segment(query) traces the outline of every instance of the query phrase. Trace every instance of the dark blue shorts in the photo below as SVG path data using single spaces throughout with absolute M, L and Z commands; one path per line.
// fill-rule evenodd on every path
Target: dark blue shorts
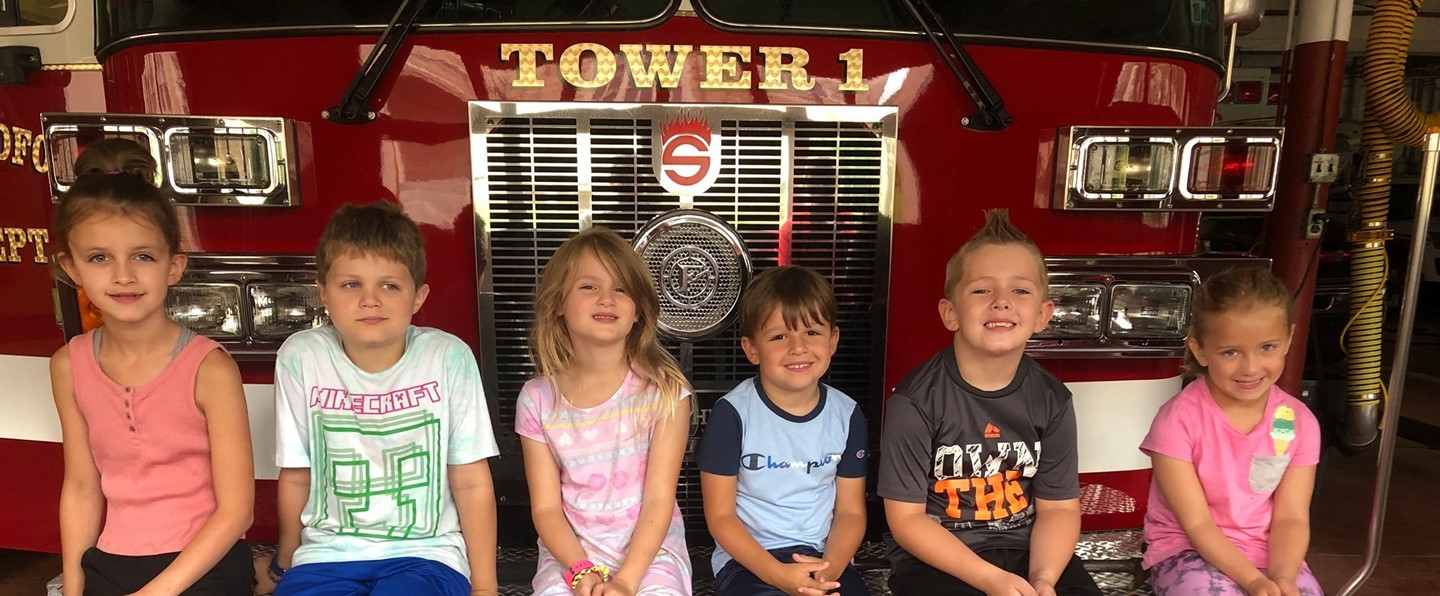
M 277 596 L 363 596 L 367 595 L 386 596 L 392 595 L 401 596 L 468 596 L 471 586 L 469 580 L 462 574 L 442 563 L 419 558 L 409 557 L 372 561 L 365 561 L 305 564 L 296 566 L 286 572 L 273 594 Z
M 716 596 L 784 596 L 783 592 L 759 579 L 756 575 L 734 560 L 730 560 L 716 574 Z M 868 591 L 860 574 L 853 566 L 848 564 L 838 579 L 841 585 L 838 592 L 842 596 L 868 596 Z M 794 563 L 792 555 L 797 553 L 819 558 L 823 556 L 820 552 L 807 546 L 797 546 L 771 550 L 767 551 L 779 561 L 786 563 Z

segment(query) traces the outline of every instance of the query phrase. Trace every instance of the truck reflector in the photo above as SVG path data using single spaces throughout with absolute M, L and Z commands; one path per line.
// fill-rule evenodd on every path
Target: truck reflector
M 1228 128 L 1093 127 L 1073 126 L 1058 131 L 1053 175 L 1055 182 L 1051 203 L 1052 208 L 1067 210 L 1198 211 L 1270 211 L 1273 207 L 1278 158 L 1283 135 L 1282 129 L 1262 127 Z M 1047 175 L 1048 162 L 1042 160 L 1040 176 Z

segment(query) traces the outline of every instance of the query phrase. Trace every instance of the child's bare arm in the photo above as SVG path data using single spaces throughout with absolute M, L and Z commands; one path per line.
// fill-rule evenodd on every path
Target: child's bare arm
M 867 520 L 865 501 L 865 477 L 850 478 L 841 476 L 836 478 L 836 492 L 834 516 L 826 544 L 826 551 L 823 558 L 830 566 L 820 572 L 820 576 L 828 580 L 837 579 L 853 557 L 863 539 Z
M 675 493 L 688 439 L 693 397 L 679 400 L 670 418 L 658 421 L 652 436 L 643 493 L 643 500 L 627 553 L 612 581 L 619 580 L 632 593 L 640 587 L 640 583 L 659 550 L 670 527 L 675 506 Z
M 532 521 L 540 539 L 564 569 L 568 569 L 577 562 L 588 557 L 563 511 L 559 469 L 554 456 L 547 444 L 525 437 L 521 437 L 525 468 L 531 503 Z
M 85 582 L 80 563 L 83 553 L 97 543 L 105 501 L 101 490 L 100 477 L 88 443 L 88 428 L 74 397 L 67 346 L 62 348 L 50 360 L 51 385 L 62 430 L 64 461 L 64 475 L 59 506 L 59 513 L 62 553 L 62 569 L 65 578 L 64 593 L 68 596 L 83 594 Z
M 1193 464 L 1152 451 L 1151 456 L 1155 478 L 1163 496 L 1174 512 L 1182 528 L 1196 550 L 1205 560 L 1248 591 L 1253 584 L 1269 581 L 1223 533 L 1211 516 L 1202 486 Z
M 1029 577 L 1030 583 L 1038 589 L 1043 585 L 1053 587 L 1073 556 L 1080 532 L 1081 518 L 1078 498 L 1057 501 L 1036 499 L 1034 504 L 1037 516 L 1032 530 Z
M 230 551 L 251 525 L 254 506 L 254 471 L 247 408 L 239 371 L 234 361 L 222 350 L 213 350 L 202 362 L 196 377 L 195 402 L 204 415 L 209 439 L 213 487 L 216 503 L 215 511 L 172 563 L 141 590 L 142 594 L 179 594 L 212 569 L 226 553 Z
M 1274 502 L 1270 529 L 1268 570 L 1270 577 L 1278 582 L 1295 582 L 1306 554 L 1310 537 L 1310 506 L 1315 482 L 1316 466 L 1295 466 L 1287 469 L 1273 495 Z
M 997 589 L 1010 586 L 1021 593 L 1031 593 L 1028 582 L 984 560 L 948 530 L 926 515 L 924 502 L 914 503 L 885 499 L 884 504 L 887 521 L 896 542 L 909 553 L 921 561 L 970 585 L 991 594 L 991 586 Z
M 456 506 L 469 564 L 472 594 L 498 595 L 498 583 L 496 567 L 497 541 L 497 515 L 493 481 L 487 460 L 482 459 L 468 464 L 450 465 L 448 469 L 450 486 Z
M 276 563 L 283 569 L 289 569 L 293 564 L 293 556 L 300 544 L 303 525 L 301 515 L 309 497 L 311 477 L 310 468 L 282 468 L 279 472 L 277 487 L 277 510 L 279 531 L 278 546 L 275 556 Z

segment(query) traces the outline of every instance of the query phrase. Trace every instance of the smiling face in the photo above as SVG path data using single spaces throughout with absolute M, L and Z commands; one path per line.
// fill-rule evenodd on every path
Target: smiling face
M 320 296 L 334 325 L 341 336 L 346 350 L 354 361 L 357 351 L 372 353 L 386 352 L 395 354 L 395 360 L 403 353 L 406 333 L 414 314 L 420 309 L 428 295 L 428 284 L 417 287 L 408 267 L 399 261 L 371 254 L 350 251 L 332 259 L 325 277 L 319 284 Z
M 1281 306 L 1252 304 L 1206 315 L 1204 337 L 1187 339 L 1187 344 L 1197 362 L 1206 368 L 1205 379 L 1213 397 L 1222 407 L 1262 403 L 1283 372 L 1294 326 L 1286 323 L 1286 311 Z
M 61 266 L 103 315 L 107 325 L 120 324 L 135 324 L 165 318 L 164 307 L 167 288 L 180 280 L 187 262 L 184 254 L 171 254 L 162 231 L 147 220 L 118 213 L 100 213 L 85 219 L 72 227 L 66 239 L 68 250 L 61 260 Z
M 939 311 L 945 327 L 955 333 L 957 356 L 991 358 L 1021 355 L 1029 337 L 1045 328 L 1051 318 L 1054 306 L 1045 294 L 1040 277 L 1041 266 L 1033 252 L 1019 243 L 984 245 L 965 257 L 962 276 L 950 293 L 952 297 L 940 300 Z
M 576 259 L 567 287 L 561 311 L 572 345 L 578 349 L 582 347 L 611 346 L 624 343 L 636 322 L 636 304 L 630 292 L 615 276 L 595 252 L 587 250 Z
M 820 378 L 827 372 L 831 358 L 838 346 L 839 330 L 827 321 L 801 321 L 798 329 L 787 327 L 781 307 L 776 307 L 755 333 L 755 337 L 741 337 L 741 344 L 750 362 L 758 366 L 762 385 L 770 399 L 779 403 L 792 403 L 817 397 Z

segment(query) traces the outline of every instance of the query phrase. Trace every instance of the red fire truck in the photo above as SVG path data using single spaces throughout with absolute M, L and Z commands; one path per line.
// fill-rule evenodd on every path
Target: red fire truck
M 1198 222 L 1204 211 L 1266 211 L 1274 203 L 1280 129 L 1211 127 L 1226 68 L 1220 0 L 937 2 L 926 0 L 628 0 L 309 2 L 145 0 L 39 2 L 6 3 L 0 28 L 0 375 L 7 387 L 0 439 L 7 489 L 0 492 L 0 547 L 55 551 L 62 461 L 45 357 L 91 324 L 74 290 L 51 279 L 48 223 L 54 200 L 73 180 L 73 158 L 96 138 L 123 137 L 147 146 L 161 166 L 156 181 L 182 210 L 190 270 L 168 298 L 173 318 L 224 343 L 241 363 L 251 410 L 259 483 L 254 539 L 275 539 L 270 379 L 274 351 L 289 333 L 326 323 L 313 286 L 313 248 L 327 216 L 344 202 L 397 201 L 425 232 L 431 265 L 429 302 L 415 320 L 465 338 L 479 357 L 502 455 L 495 463 L 503 545 L 533 540 L 514 420 L 515 395 L 532 370 L 525 351 L 533 288 L 546 259 L 562 240 L 585 226 L 606 225 L 631 238 L 652 269 L 665 306 L 662 330 L 697 390 L 699 434 L 709 405 L 752 372 L 739 349 L 733 305 L 751 272 L 789 263 L 814 267 L 834 282 L 844 337 L 826 380 L 861 401 L 877 437 L 885 398 L 906 372 L 951 339 L 935 315 L 948 257 L 994 207 L 1004 207 L 1050 258 L 1055 318 L 1030 349 L 1075 392 L 1087 529 L 1139 527 L 1150 473 L 1137 446 L 1159 404 L 1176 392 L 1190 293 L 1208 271 L 1229 263 L 1197 255 Z M 691 536 L 705 536 L 697 470 L 688 459 L 677 492 Z

